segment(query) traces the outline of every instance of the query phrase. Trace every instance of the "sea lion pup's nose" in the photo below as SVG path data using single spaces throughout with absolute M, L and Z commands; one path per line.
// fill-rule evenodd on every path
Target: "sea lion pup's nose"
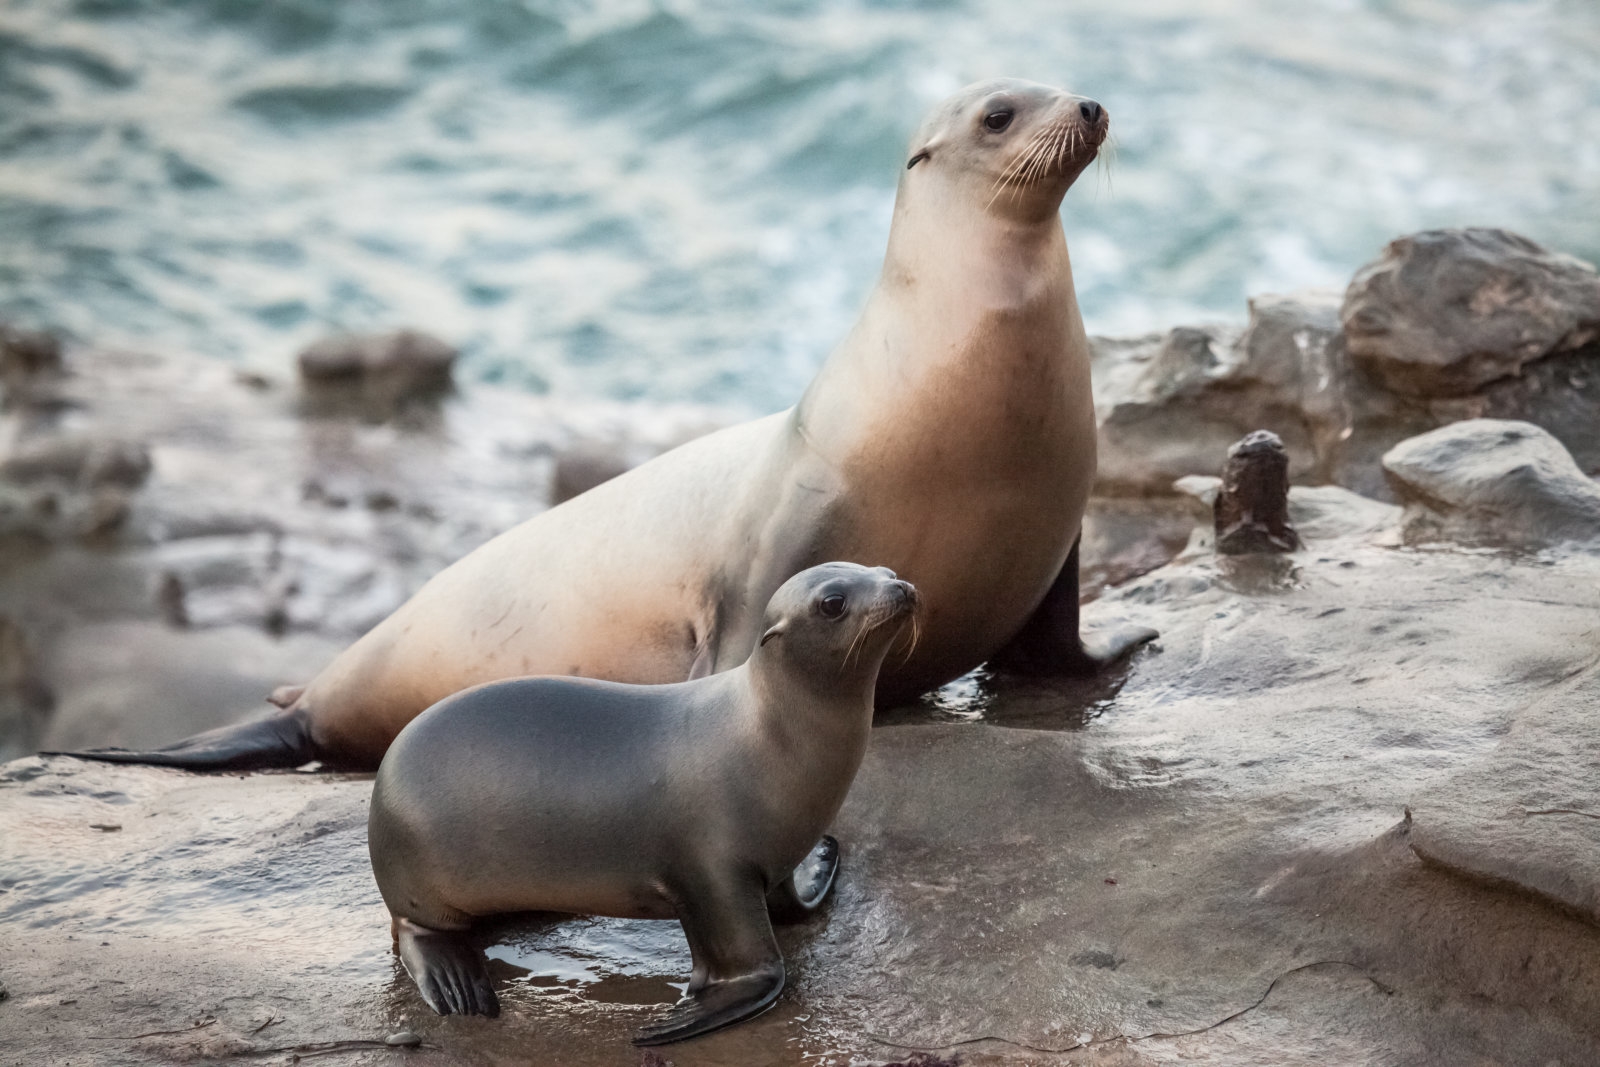
M 1080 114 L 1086 123 L 1092 127 L 1097 125 L 1105 115 L 1105 110 L 1098 102 L 1091 100 L 1080 101 L 1079 109 Z
M 914 586 L 907 582 L 896 579 L 891 583 L 895 594 L 901 604 L 915 605 L 917 601 L 917 594 Z

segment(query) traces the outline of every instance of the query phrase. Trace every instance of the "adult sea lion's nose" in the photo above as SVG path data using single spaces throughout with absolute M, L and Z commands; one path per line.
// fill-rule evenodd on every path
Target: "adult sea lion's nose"
M 1105 114 L 1104 108 L 1097 102 L 1090 99 L 1080 102 L 1079 108 L 1080 114 L 1086 123 L 1092 127 L 1098 124 Z

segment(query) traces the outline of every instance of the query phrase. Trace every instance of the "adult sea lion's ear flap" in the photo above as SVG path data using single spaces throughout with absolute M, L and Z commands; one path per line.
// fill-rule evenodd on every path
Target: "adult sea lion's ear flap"
M 763 646 L 770 640 L 782 634 L 785 628 L 782 621 L 769 628 L 762 636 L 757 646 Z
M 916 166 L 918 163 L 931 158 L 932 154 L 932 148 L 931 145 L 920 150 L 911 157 L 905 168 L 909 170 Z

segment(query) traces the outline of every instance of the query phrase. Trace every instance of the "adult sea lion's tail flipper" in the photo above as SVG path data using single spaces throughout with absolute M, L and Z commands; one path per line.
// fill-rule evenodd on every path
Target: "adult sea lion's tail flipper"
M 164 766 L 196 771 L 231 771 L 297 767 L 318 758 L 307 729 L 304 714 L 298 711 L 288 711 L 258 720 L 210 730 L 163 748 L 145 751 L 135 751 L 114 747 L 65 752 L 44 752 L 40 755 L 63 755 L 102 762 Z

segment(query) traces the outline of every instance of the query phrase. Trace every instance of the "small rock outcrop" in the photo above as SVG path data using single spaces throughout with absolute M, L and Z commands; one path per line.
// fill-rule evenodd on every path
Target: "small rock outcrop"
M 451 345 L 429 334 L 409 329 L 383 334 L 338 336 L 319 341 L 301 351 L 296 360 L 308 398 L 317 409 L 354 405 L 374 419 L 383 419 L 408 402 L 439 396 L 450 388 L 457 352 Z
M 1524 237 L 1499 229 L 1472 228 L 1423 232 L 1390 242 L 1379 259 L 1361 269 L 1350 284 L 1341 313 L 1350 357 L 1393 393 L 1422 398 L 1470 396 L 1493 381 L 1520 375 L 1525 365 L 1554 353 L 1578 349 L 1600 338 L 1600 276 L 1593 267 L 1570 256 L 1552 253 Z
M 1444 540 L 1482 546 L 1541 548 L 1563 544 L 1600 542 L 1600 486 L 1586 476 L 1558 439 L 1531 423 L 1488 419 L 1476 419 L 1455 423 L 1400 443 L 1382 458 L 1395 493 L 1407 504 L 1402 533 L 1410 543 Z
M 1280 438 L 1269 431 L 1259 430 L 1248 435 L 1229 448 L 1219 491 L 1215 497 L 1213 508 L 1217 553 L 1229 555 L 1294 551 L 1301 546 L 1300 539 L 1290 521 L 1288 509 L 1288 455 Z

